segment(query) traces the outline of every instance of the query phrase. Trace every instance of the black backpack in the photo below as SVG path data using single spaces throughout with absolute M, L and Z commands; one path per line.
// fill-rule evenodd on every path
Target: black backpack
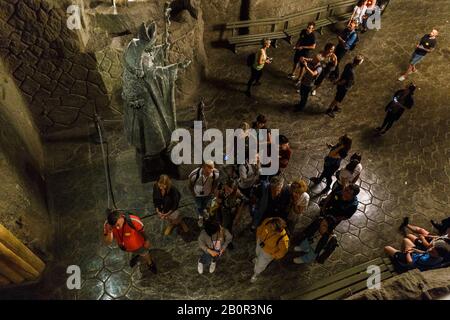
M 247 56 L 247 60 L 246 63 L 248 67 L 252 67 L 253 63 L 254 64 L 256 57 L 256 53 L 252 53 Z

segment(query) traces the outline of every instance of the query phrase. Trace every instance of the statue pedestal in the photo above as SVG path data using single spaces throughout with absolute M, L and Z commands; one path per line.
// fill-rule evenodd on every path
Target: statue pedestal
M 137 151 L 136 154 L 136 159 L 140 173 L 142 183 L 147 183 L 152 181 L 156 181 L 161 174 L 165 174 L 173 178 L 177 179 L 179 176 L 178 167 L 174 164 L 172 162 L 170 158 L 170 152 L 164 151 L 158 156 L 152 157 L 145 156 Z

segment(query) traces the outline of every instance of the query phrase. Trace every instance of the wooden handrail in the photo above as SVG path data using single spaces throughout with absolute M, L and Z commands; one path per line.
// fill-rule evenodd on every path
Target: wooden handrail
M 45 263 L 38 257 L 10 232 L 0 224 L 0 285 L 9 284 L 20 284 L 26 281 L 37 280 L 45 268 Z

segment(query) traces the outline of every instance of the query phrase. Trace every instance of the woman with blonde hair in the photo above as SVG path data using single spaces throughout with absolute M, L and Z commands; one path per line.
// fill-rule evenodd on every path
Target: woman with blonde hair
M 168 225 L 164 232 L 166 236 L 170 235 L 174 228 L 180 225 L 184 233 L 190 231 L 187 226 L 183 221 L 178 209 L 181 196 L 180 193 L 175 186 L 173 186 L 170 178 L 166 175 L 161 175 L 153 187 L 153 202 L 156 212 L 161 220 L 168 222 Z
M 249 97 L 251 97 L 251 87 L 255 81 L 255 85 L 259 85 L 260 83 L 259 81 L 262 75 L 264 66 L 271 63 L 272 59 L 268 57 L 267 53 L 267 49 L 271 46 L 271 39 L 263 39 L 261 48 L 258 51 L 255 56 L 254 62 L 251 66 L 251 75 L 249 80 L 247 84 L 247 89 L 244 93 Z
M 290 184 L 290 189 L 291 199 L 289 208 L 289 212 L 287 220 L 288 229 L 292 235 L 294 230 L 300 216 L 305 213 L 309 205 L 310 197 L 308 193 L 307 194 L 308 186 L 304 180 L 298 179 Z

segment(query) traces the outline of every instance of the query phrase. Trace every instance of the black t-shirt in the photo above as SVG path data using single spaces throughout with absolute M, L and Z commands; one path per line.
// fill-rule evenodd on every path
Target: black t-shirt
M 354 67 L 352 63 L 348 63 L 344 68 L 339 81 L 340 83 L 342 79 L 343 80 L 341 84 L 339 85 L 341 86 L 348 90 L 349 89 L 353 86 L 354 82 Z
M 423 36 L 420 42 L 420 45 L 427 49 L 435 48 L 436 46 L 436 39 L 430 39 L 431 36 L 428 34 L 424 36 Z M 422 49 L 418 48 L 415 50 L 415 54 L 425 56 L 428 52 Z
M 299 39 L 298 40 L 296 46 L 309 46 L 307 47 L 314 45 L 316 42 L 316 37 L 314 32 L 312 32 L 308 34 L 306 29 L 303 29 L 300 33 Z M 302 50 L 298 50 L 296 51 L 308 52 L 313 49 L 303 49 Z

